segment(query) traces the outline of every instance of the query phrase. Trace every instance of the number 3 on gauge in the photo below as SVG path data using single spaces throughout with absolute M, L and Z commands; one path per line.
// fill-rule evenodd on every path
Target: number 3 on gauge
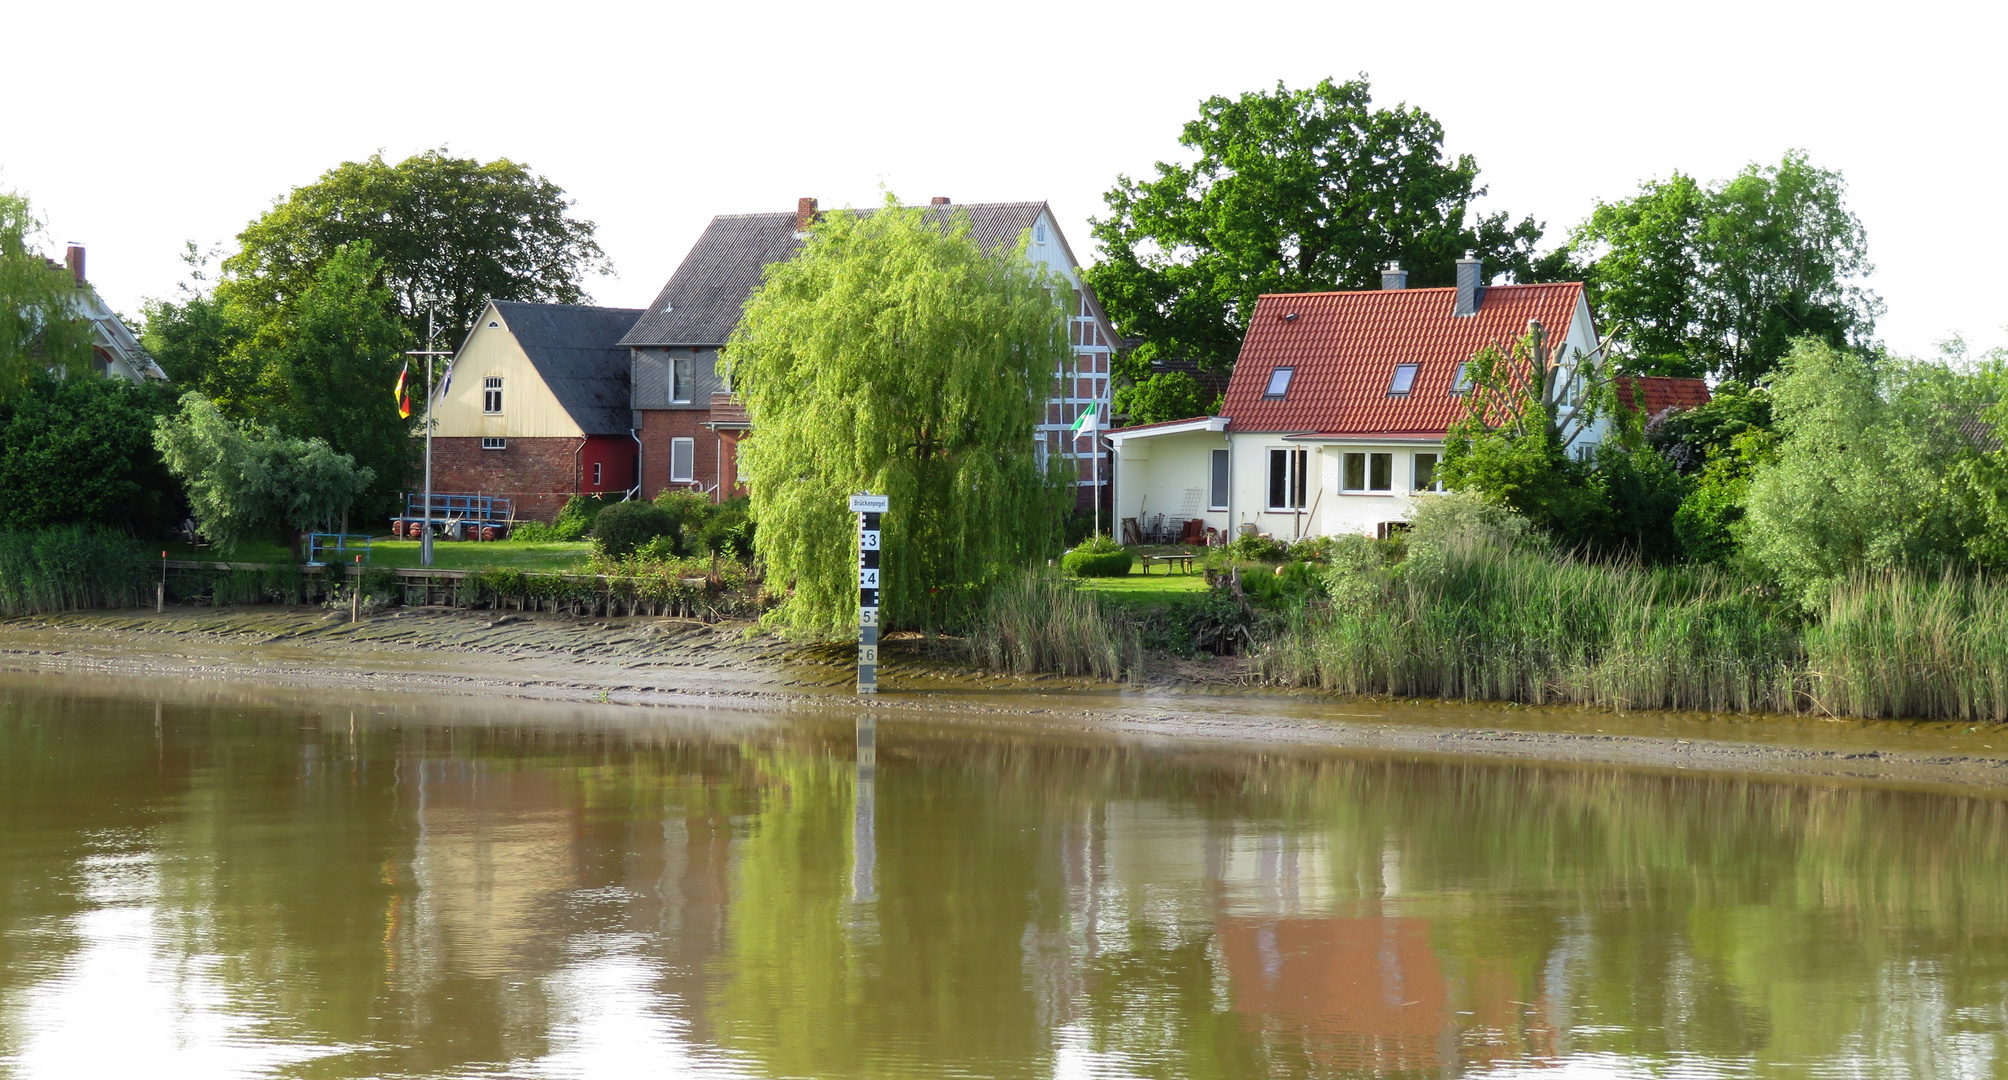
M 861 569 L 861 587 L 867 589 L 875 589 L 879 587 L 879 570 L 875 568 Z
M 880 530 L 863 530 L 861 534 L 861 550 L 878 550 L 880 546 Z

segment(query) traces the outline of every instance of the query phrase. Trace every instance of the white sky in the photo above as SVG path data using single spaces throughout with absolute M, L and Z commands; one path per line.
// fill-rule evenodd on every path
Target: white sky
M 591 284 L 596 302 L 639 307 L 650 300 L 712 214 L 792 209 L 797 196 L 818 196 L 825 207 L 877 202 L 882 184 L 908 201 L 1049 199 L 1079 257 L 1092 260 L 1086 222 L 1117 173 L 1140 175 L 1179 151 L 1174 140 L 1202 97 L 1368 73 L 1380 103 L 1418 104 L 1445 124 L 1449 150 L 1475 154 L 1494 206 L 1541 219 L 1558 238 L 1600 198 L 1619 198 L 1675 168 L 1712 181 L 1797 146 L 1846 176 L 1878 270 L 1868 282 L 1889 304 L 1879 332 L 1893 348 L 1918 355 L 1956 331 L 1981 348 L 2008 344 L 2008 233 L 1993 190 L 2008 171 L 2000 82 L 2008 6 L 1982 3 L 1410 3 L 1106 4 L 1044 0 L 1009 5 L 718 3 L 115 3 L 96 0 L 9 9 L 8 114 L 0 123 L 0 188 L 27 193 L 49 225 L 48 244 L 87 243 L 91 278 L 116 308 L 136 314 L 141 297 L 170 295 L 182 277 L 181 242 L 225 243 L 265 206 L 334 165 L 381 149 L 392 160 L 442 143 L 458 154 L 521 160 L 570 191 L 616 265 L 616 276 Z

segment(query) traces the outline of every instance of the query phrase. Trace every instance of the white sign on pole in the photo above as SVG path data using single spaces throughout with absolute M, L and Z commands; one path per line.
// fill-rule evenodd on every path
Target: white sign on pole
M 850 511 L 856 513 L 882 513 L 887 511 L 889 507 L 889 496 L 883 495 L 851 495 L 849 502 Z

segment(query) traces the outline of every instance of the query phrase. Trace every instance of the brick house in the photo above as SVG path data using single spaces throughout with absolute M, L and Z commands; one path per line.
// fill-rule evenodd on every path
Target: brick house
M 631 352 L 632 407 L 641 445 L 639 492 L 649 498 L 667 487 L 681 487 L 723 498 L 741 492 L 736 461 L 736 443 L 751 434 L 752 424 L 719 375 L 719 355 L 767 265 L 795 257 L 819 211 L 815 199 L 803 198 L 792 212 L 716 216 L 650 306 L 621 341 Z M 1028 257 L 1070 284 L 1071 364 L 1054 373 L 1053 392 L 1037 434 L 1043 453 L 1078 456 L 1078 504 L 1085 510 L 1094 497 L 1091 439 L 1070 437 L 1070 429 L 1082 411 L 1091 407 L 1108 416 L 1110 360 L 1118 336 L 1089 287 L 1080 279 L 1077 261 L 1044 202 L 956 204 L 938 197 L 928 207 L 934 215 L 969 214 L 972 238 L 990 250 L 1026 237 Z
M 638 447 L 629 400 L 630 354 L 619 342 L 643 312 L 637 309 L 490 301 L 454 356 L 451 379 L 434 408 L 433 489 L 437 492 L 490 494 L 512 499 L 517 518 L 551 520 L 573 494 L 623 494 L 634 487 Z

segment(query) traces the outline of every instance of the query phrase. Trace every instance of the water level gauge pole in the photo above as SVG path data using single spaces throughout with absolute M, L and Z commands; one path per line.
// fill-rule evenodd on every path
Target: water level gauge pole
M 866 493 L 850 496 L 850 510 L 859 515 L 860 631 L 857 694 L 876 694 L 878 689 L 877 671 L 880 618 L 880 592 L 882 585 L 880 565 L 881 545 L 881 519 L 889 504 L 889 496 Z

